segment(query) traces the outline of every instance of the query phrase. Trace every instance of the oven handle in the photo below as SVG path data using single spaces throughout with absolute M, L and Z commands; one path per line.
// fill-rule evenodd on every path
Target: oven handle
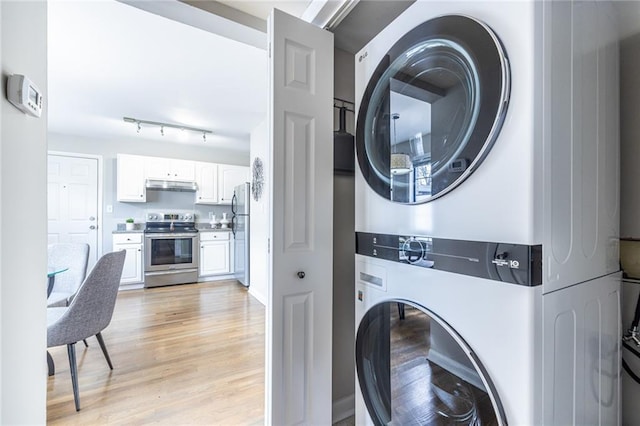
M 175 270 L 167 270 L 161 271 L 145 272 L 145 276 L 155 276 L 159 275 L 176 274 L 189 273 L 193 272 L 197 272 L 197 269 L 179 269 Z
M 146 234 L 145 237 L 147 239 L 161 239 L 182 238 L 194 238 L 198 236 L 198 234 L 190 233 L 159 233 L 155 234 Z

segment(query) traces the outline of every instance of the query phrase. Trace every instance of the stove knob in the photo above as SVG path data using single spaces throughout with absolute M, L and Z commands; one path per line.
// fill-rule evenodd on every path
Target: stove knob
M 402 254 L 407 261 L 411 264 L 414 264 L 423 259 L 425 253 L 425 249 L 423 243 L 415 238 L 411 237 L 405 241 L 402 247 Z

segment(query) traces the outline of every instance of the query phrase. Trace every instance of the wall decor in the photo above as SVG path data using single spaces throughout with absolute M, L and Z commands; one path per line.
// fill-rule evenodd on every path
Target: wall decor
M 255 201 L 259 201 L 261 197 L 263 192 L 264 178 L 264 169 L 262 160 L 258 157 L 256 157 L 253 162 L 252 167 L 252 182 L 251 189 L 253 197 Z

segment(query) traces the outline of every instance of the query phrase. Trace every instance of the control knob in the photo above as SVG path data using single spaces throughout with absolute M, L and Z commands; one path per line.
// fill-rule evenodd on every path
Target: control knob
M 411 237 L 405 241 L 402 247 L 402 254 L 407 261 L 411 264 L 418 262 L 424 257 L 425 253 L 425 248 L 423 242 L 419 241 L 415 237 Z

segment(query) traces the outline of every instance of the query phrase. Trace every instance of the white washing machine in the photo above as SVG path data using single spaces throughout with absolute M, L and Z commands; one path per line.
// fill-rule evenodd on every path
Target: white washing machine
M 499 425 L 523 425 L 620 424 L 619 339 L 620 334 L 619 305 L 619 275 L 613 274 L 543 296 L 541 286 L 516 285 L 494 280 L 418 267 L 405 263 L 357 255 L 356 272 L 356 372 L 355 419 L 357 425 L 438 425 L 442 424 Z
M 416 1 L 356 55 L 357 160 L 356 185 L 356 423 L 361 424 L 614 424 L 619 421 L 619 182 L 617 40 L 615 12 L 608 2 L 538 1 L 489 2 Z

